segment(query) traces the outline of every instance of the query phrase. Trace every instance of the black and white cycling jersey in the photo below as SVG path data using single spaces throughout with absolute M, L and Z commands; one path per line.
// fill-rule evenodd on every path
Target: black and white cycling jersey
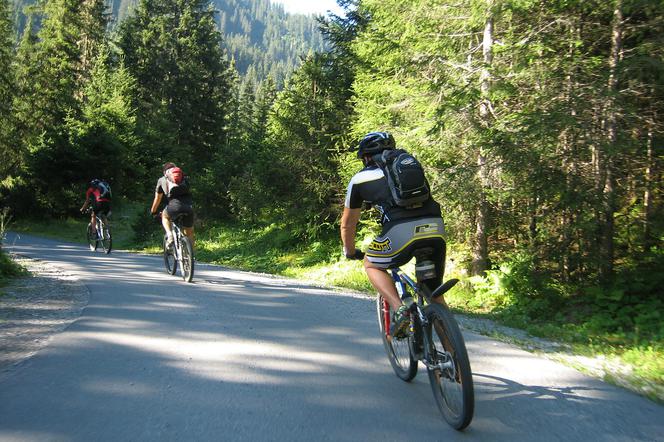
M 411 209 L 406 209 L 395 205 L 388 186 L 387 180 L 382 169 L 375 165 L 369 165 L 353 176 L 349 183 L 346 194 L 345 201 L 345 207 L 352 209 L 361 208 L 363 203 L 367 202 L 377 209 L 381 214 L 381 222 L 384 226 L 402 220 L 417 218 L 434 216 L 438 217 L 441 216 L 440 206 L 431 198 L 424 203 L 421 208 Z

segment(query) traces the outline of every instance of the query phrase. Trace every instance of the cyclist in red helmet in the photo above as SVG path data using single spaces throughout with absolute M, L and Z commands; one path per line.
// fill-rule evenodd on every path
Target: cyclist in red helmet
M 154 198 L 150 211 L 155 216 L 162 200 L 165 196 L 167 200 L 165 209 L 162 212 L 162 224 L 167 236 L 167 246 L 173 242 L 173 236 L 171 224 L 172 220 L 181 215 L 182 215 L 181 225 L 186 236 L 191 240 L 192 247 L 194 243 L 194 222 L 193 201 L 187 178 L 181 169 L 171 162 L 168 162 L 163 165 L 163 176 L 159 178 L 156 186 Z

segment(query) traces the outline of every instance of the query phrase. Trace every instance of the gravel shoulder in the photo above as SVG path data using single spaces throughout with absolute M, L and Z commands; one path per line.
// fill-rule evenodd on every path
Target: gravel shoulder
M 0 288 L 0 372 L 6 372 L 30 357 L 47 345 L 50 338 L 56 333 L 63 330 L 79 316 L 89 300 L 89 290 L 75 278 L 53 265 L 37 260 L 16 256 L 11 257 L 30 272 L 29 276 L 18 278 L 6 286 Z
M 28 258 L 13 256 L 15 260 L 29 270 L 30 276 L 17 279 L 7 286 L 0 288 L 0 373 L 8 371 L 43 348 L 54 334 L 63 330 L 80 316 L 89 299 L 89 292 L 86 286 L 71 275 L 51 264 Z M 550 341 L 532 336 L 522 330 L 502 326 L 490 320 L 470 317 L 457 314 L 456 318 L 464 329 L 516 345 L 523 349 L 564 364 L 591 376 L 622 387 L 660 402 L 664 402 L 664 387 L 641 379 L 634 372 L 634 368 L 614 358 L 600 356 L 592 357 L 575 355 L 569 345 Z
M 626 363 L 615 356 L 586 356 L 574 354 L 570 345 L 538 338 L 530 335 L 525 331 L 500 325 L 490 320 L 470 317 L 456 314 L 455 316 L 462 328 L 512 344 L 530 352 L 561 363 L 588 375 L 647 397 L 659 403 L 664 403 L 664 386 L 652 382 L 639 376 L 635 371 L 635 367 Z

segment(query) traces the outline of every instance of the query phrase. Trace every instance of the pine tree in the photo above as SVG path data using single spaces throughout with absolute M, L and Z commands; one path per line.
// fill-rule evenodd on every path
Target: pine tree
M 12 165 L 17 164 L 17 150 L 13 144 L 11 133 L 14 126 L 13 103 L 16 91 L 14 72 L 14 52 L 13 25 L 11 20 L 9 4 L 9 0 L 0 0 L 0 156 L 5 159 L 0 166 L 0 176 L 5 177 L 12 168 Z
M 223 148 L 226 137 L 225 121 L 227 113 L 226 104 L 229 100 L 231 87 L 231 74 L 221 46 L 221 36 L 215 28 L 214 11 L 205 0 L 171 0 L 163 1 L 143 0 L 138 6 L 134 15 L 121 26 L 119 43 L 128 70 L 137 81 L 140 113 L 150 138 L 151 150 L 161 152 L 160 159 L 180 162 L 191 175 L 202 174 L 209 167 L 218 151 Z

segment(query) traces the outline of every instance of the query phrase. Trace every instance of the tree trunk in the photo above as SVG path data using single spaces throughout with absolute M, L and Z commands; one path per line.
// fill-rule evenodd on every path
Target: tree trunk
M 654 162 L 653 141 L 653 120 L 649 118 L 647 131 L 646 152 L 645 186 L 644 195 L 644 239 L 643 241 L 645 253 L 656 244 L 652 234 L 652 226 L 654 213 L 653 208 L 653 172 L 655 161 Z
M 480 145 L 477 159 L 478 171 L 478 176 L 481 188 L 477 207 L 474 246 L 473 251 L 472 274 L 481 275 L 489 268 L 488 251 L 488 227 L 490 220 L 487 192 L 489 188 L 489 174 L 486 155 Z M 493 0 L 487 0 L 488 17 L 485 23 L 483 39 L 483 66 L 480 78 L 481 99 L 479 112 L 481 120 L 485 128 L 489 128 L 491 115 L 489 96 L 491 81 L 490 67 L 492 62 L 493 30 Z
M 559 271 L 563 281 L 569 281 L 573 268 L 572 261 L 573 224 L 574 212 L 577 208 L 567 204 L 562 208 L 560 216 L 560 254 Z M 561 169 L 565 172 L 565 196 L 576 193 L 575 184 L 578 172 L 577 156 L 575 146 L 577 141 L 573 128 L 567 127 L 561 132 L 559 140 L 562 153 Z M 570 63 L 568 72 L 565 81 L 564 100 L 569 108 L 569 114 L 574 121 L 577 117 L 576 104 L 574 98 L 575 92 L 578 88 L 576 81 L 576 63 Z M 576 51 L 576 41 L 580 41 L 581 37 L 580 25 L 574 18 L 570 26 L 568 53 L 570 60 L 574 60 L 574 55 Z
M 609 59 L 609 77 L 607 87 L 607 103 L 605 113 L 605 128 L 607 147 L 598 159 L 598 165 L 603 182 L 601 198 L 600 242 L 599 265 L 599 281 L 605 284 L 610 282 L 613 274 L 614 246 L 615 185 L 615 180 L 613 162 L 613 152 L 616 148 L 617 134 L 617 112 L 615 95 L 618 91 L 617 67 L 620 60 L 622 49 L 622 29 L 623 23 L 622 0 L 615 0 L 614 19 L 612 27 L 612 38 L 611 51 Z

